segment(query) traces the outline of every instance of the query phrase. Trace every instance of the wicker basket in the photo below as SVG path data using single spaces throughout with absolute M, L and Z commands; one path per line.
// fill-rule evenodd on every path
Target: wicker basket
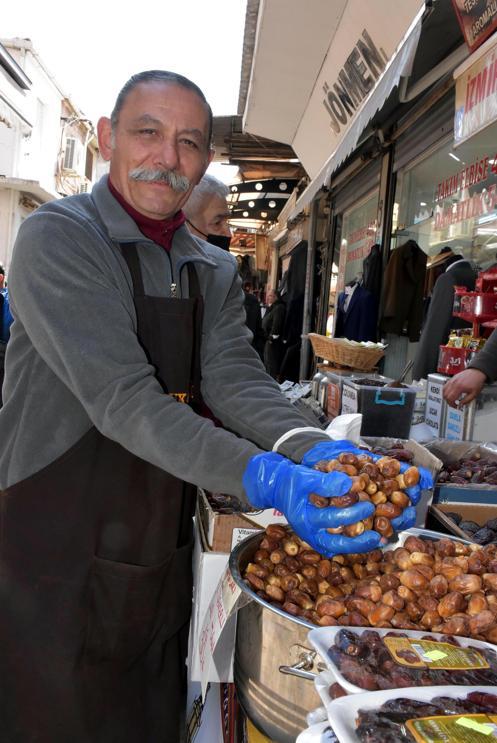
M 384 350 L 380 348 L 370 348 L 357 345 L 353 345 L 342 339 L 336 339 L 313 333 L 309 333 L 308 337 L 311 342 L 315 356 L 333 362 L 334 364 L 364 371 L 369 371 L 373 369 L 378 362 L 384 355 Z

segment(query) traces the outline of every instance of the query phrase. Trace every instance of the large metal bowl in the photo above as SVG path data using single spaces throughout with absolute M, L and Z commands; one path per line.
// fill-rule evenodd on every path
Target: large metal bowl
M 315 653 L 307 642 L 307 633 L 315 626 L 301 618 L 293 617 L 264 601 L 252 591 L 242 578 L 243 572 L 255 553 L 262 538 L 261 534 L 256 534 L 241 542 L 230 555 L 230 569 L 235 581 L 251 601 L 238 611 L 234 669 L 234 679 L 240 704 L 251 721 L 265 735 L 277 743 L 293 743 L 300 732 L 307 727 L 306 714 L 322 704 L 312 681 L 313 677 Z M 302 676 L 291 675 L 290 665 L 302 664 Z M 304 679 L 306 672 L 309 680 Z
M 239 610 L 238 615 L 234 665 L 234 679 L 240 703 L 248 717 L 261 732 L 277 743 L 293 743 L 301 731 L 307 727 L 306 714 L 322 704 L 312 682 L 320 661 L 307 640 L 308 630 L 316 628 L 313 624 L 301 618 L 292 616 L 263 600 L 247 585 L 242 576 L 258 547 L 263 535 L 255 534 L 237 545 L 230 556 L 229 564 L 234 580 L 242 590 L 248 603 Z M 402 546 L 408 536 L 412 535 L 430 539 L 448 538 L 468 544 L 466 540 L 427 530 L 414 528 L 401 533 L 396 541 L 388 545 L 387 550 Z

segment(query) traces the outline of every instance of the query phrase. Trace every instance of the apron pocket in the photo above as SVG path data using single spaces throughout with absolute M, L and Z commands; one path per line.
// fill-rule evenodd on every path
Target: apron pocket
M 174 581 L 174 552 L 160 565 L 151 567 L 128 564 L 94 557 L 90 579 L 89 592 L 90 609 L 85 654 L 89 660 L 97 662 L 102 660 L 131 662 L 144 652 L 152 640 L 157 629 L 167 622 L 173 622 L 176 615 Z

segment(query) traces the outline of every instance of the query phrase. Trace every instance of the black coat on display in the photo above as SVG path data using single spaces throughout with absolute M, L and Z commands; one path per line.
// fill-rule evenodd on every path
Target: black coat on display
M 469 291 L 475 288 L 476 274 L 469 261 L 464 260 L 450 267 L 436 281 L 416 355 L 413 371 L 413 379 L 425 378 L 429 374 L 437 371 L 439 347 L 447 342 L 451 328 L 462 327 L 467 324 L 452 316 L 455 286 L 465 286 Z M 456 260 L 461 260 L 456 255 Z
M 280 371 L 281 364 L 285 351 L 282 335 L 284 327 L 286 315 L 286 307 L 285 302 L 281 299 L 277 299 L 268 309 L 262 320 L 262 329 L 266 338 L 264 349 L 264 362 L 267 370 L 270 375 L 276 378 Z
M 245 297 L 244 301 L 244 305 L 246 316 L 246 324 L 252 333 L 253 335 L 252 345 L 263 359 L 265 339 L 262 327 L 261 308 L 259 302 L 255 296 L 249 292 L 244 292 Z
M 362 286 L 357 285 L 351 297 L 346 311 L 344 308 L 346 297 L 346 292 L 340 293 L 337 303 L 337 312 L 335 332 L 335 338 L 346 338 L 357 341 L 376 341 L 376 331 L 378 307 L 377 301 L 371 292 L 367 290 Z
M 373 245 L 369 254 L 363 262 L 363 287 L 369 291 L 379 300 L 381 289 L 382 276 L 383 270 L 381 248 L 379 244 Z
M 380 315 L 380 331 L 384 334 L 402 335 L 405 331 L 411 342 L 419 341 L 423 315 L 423 298 L 427 256 L 413 239 L 393 250 L 390 256 L 384 278 Z

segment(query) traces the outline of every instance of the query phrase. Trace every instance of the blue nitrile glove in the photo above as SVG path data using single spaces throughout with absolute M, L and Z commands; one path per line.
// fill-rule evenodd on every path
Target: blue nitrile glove
M 375 454 L 365 449 L 360 449 L 352 442 L 347 440 L 331 441 L 323 441 L 317 444 L 304 454 L 301 464 L 312 468 L 318 461 L 338 458 L 339 454 L 346 452 L 357 455 L 368 454 L 375 462 L 386 455 Z M 433 488 L 433 477 L 426 468 L 418 467 L 420 479 L 418 484 L 410 487 L 405 490 L 411 501 L 412 506 L 406 508 L 402 514 L 391 522 L 394 529 L 400 531 L 410 528 L 415 524 L 416 519 L 415 508 L 421 497 L 422 489 Z M 413 464 L 405 462 L 400 462 L 400 472 L 404 473 Z
M 374 513 L 374 505 L 367 502 L 360 502 L 350 507 L 342 508 L 333 507 L 319 508 L 309 503 L 308 498 L 312 492 L 327 497 L 339 496 L 348 492 L 351 486 L 351 480 L 346 474 L 337 472 L 323 473 L 301 465 L 297 465 L 279 454 L 268 452 L 251 457 L 243 477 L 243 483 L 249 502 L 257 508 L 275 508 L 284 514 L 296 534 L 322 555 L 331 556 L 336 554 L 368 552 L 375 549 L 379 544 L 380 536 L 377 532 L 367 531 L 353 538 L 340 534 L 334 535 L 328 533 L 326 529 L 352 524 L 367 518 Z

